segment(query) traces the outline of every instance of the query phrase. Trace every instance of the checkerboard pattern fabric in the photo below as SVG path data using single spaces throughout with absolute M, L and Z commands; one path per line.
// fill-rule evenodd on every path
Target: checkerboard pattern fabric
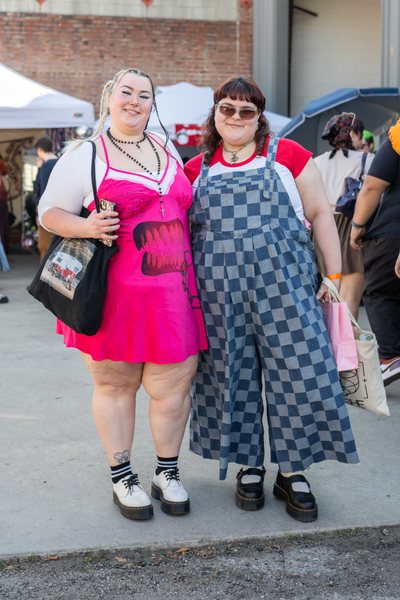
M 261 468 L 264 461 L 264 443 L 262 385 L 265 389 L 270 445 L 270 460 L 284 472 L 304 470 L 313 463 L 331 459 L 347 463 L 358 463 L 356 447 L 320 305 L 316 298 L 317 278 L 314 253 L 307 231 L 297 217 L 274 166 L 278 138 L 270 144 L 265 168 L 245 172 L 235 171 L 207 179 L 208 168 L 203 165 L 196 197 L 189 214 L 193 232 L 193 251 L 198 287 L 208 335 L 209 350 L 201 353 L 199 367 L 192 390 L 191 436 L 190 449 L 206 458 L 218 459 L 220 463 L 220 478 L 225 479 L 229 462 Z

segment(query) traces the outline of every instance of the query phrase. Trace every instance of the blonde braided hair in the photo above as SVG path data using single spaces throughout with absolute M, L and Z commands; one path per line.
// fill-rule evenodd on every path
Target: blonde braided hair
M 145 77 L 150 81 L 153 97 L 153 105 L 162 128 L 166 136 L 165 145 L 167 144 L 169 137 L 168 133 L 160 119 L 155 99 L 155 92 L 154 85 L 150 76 L 142 70 L 135 68 L 126 68 L 117 72 L 112 79 L 107 81 L 103 88 L 100 103 L 99 118 L 91 136 L 84 140 L 74 140 L 68 143 L 65 151 L 77 148 L 80 145 L 85 141 L 97 139 L 103 131 L 108 114 L 109 102 L 112 94 L 119 81 L 128 73 L 133 73 L 141 77 Z

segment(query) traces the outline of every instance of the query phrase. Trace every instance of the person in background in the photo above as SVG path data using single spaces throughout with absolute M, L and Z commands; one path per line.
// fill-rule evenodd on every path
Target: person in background
M 270 446 L 270 460 L 278 466 L 273 494 L 284 503 L 289 516 L 303 522 L 314 521 L 318 515 L 318 505 L 303 471 L 316 462 L 332 459 L 347 463 L 358 463 L 356 448 L 320 303 L 330 299 L 326 285 L 318 285 L 314 252 L 304 223 L 306 218 L 311 223 L 327 267 L 327 274 L 338 289 L 342 271 L 338 236 L 319 172 L 307 150 L 291 140 L 272 137 L 264 114 L 265 98 L 257 84 L 245 78 L 235 77 L 222 84 L 214 93 L 214 104 L 205 125 L 204 152 L 186 163 L 185 171 L 193 186 L 194 200 L 189 212 L 192 231 L 193 257 L 210 350 L 202 351 L 192 393 L 190 450 L 207 458 L 220 460 L 220 479 L 225 479 L 229 462 L 243 465 L 237 474 L 235 502 L 242 510 L 259 510 L 264 504 L 264 468 L 263 387 L 265 394 Z
M 361 253 L 355 251 L 350 245 L 351 220 L 344 215 L 336 212 L 335 207 L 337 201 L 345 189 L 345 181 L 346 177 L 359 178 L 362 168 L 362 149 L 364 124 L 352 113 L 344 113 L 330 118 L 324 127 L 321 138 L 329 142 L 332 149 L 316 157 L 315 162 L 320 171 L 337 228 L 340 241 L 342 260 L 342 276 L 340 290 L 340 294 L 347 303 L 352 314 L 357 318 L 364 285 L 364 267 Z M 316 240 L 316 246 L 318 261 L 318 268 L 322 275 L 326 275 L 327 269 Z M 374 156 L 370 153 L 365 160 L 364 174 L 368 172 Z
M 9 250 L 8 245 L 9 218 L 8 203 L 8 195 L 10 190 L 10 186 L 8 178 L 8 169 L 4 160 L 0 157 L 0 271 L 5 272 L 9 272 L 9 265 L 6 253 Z M 0 292 L 0 304 L 4 304 L 9 302 L 9 297 Z
M 87 142 L 75 142 L 55 166 L 39 205 L 39 220 L 47 229 L 65 237 L 83 237 L 115 241 L 119 250 L 110 261 L 107 290 L 101 327 L 94 336 L 78 334 L 62 323 L 57 323 L 57 332 L 63 335 L 65 346 L 80 349 L 94 384 L 93 415 L 110 467 L 114 501 L 124 517 L 136 520 L 147 520 L 153 516 L 153 506 L 130 462 L 135 428 L 136 396 L 141 384 L 149 395 L 150 425 L 157 457 L 151 488 L 152 496 L 161 501 L 162 510 L 171 515 L 184 515 L 190 511 L 189 495 L 180 480 L 178 457 L 190 409 L 190 385 L 197 367 L 199 350 L 208 348 L 203 319 L 199 306 L 191 253 L 187 211 L 192 201 L 191 185 L 184 174 L 179 156 L 168 139 L 148 132 L 146 128 L 152 110 L 157 110 L 152 79 L 145 73 L 133 67 L 118 72 L 105 84 L 101 98 L 99 122 L 92 137 L 96 146 L 96 175 L 99 199 L 116 204 L 96 213 L 91 182 L 92 145 Z M 92 212 L 86 219 L 80 216 L 82 205 Z M 106 134 L 102 134 L 108 113 L 111 121 Z M 136 461 L 140 461 L 141 452 L 138 447 Z
M 374 137 L 373 134 L 368 130 L 364 129 L 363 135 L 362 146 L 362 150 L 366 153 L 376 154 L 375 153 Z
M 363 299 L 370 325 L 377 338 L 384 382 L 386 386 L 400 378 L 400 282 L 398 278 L 400 240 L 400 121 L 389 130 L 389 136 L 378 149 L 357 199 L 352 225 L 350 242 L 355 251 L 363 250 L 363 256 L 365 272 L 365 287 Z
M 10 189 L 10 185 L 8 175 L 8 167 L 4 160 L 0 157 L 0 236 L 5 252 L 9 253 L 9 219 L 8 200 Z
M 47 137 L 42 137 L 36 142 L 35 147 L 37 153 L 38 159 L 37 163 L 39 167 L 36 178 L 33 184 L 34 200 L 36 205 L 38 205 L 42 196 L 44 193 L 51 173 L 58 159 L 53 150 L 53 144 L 51 139 Z M 50 245 L 53 238 L 53 234 L 49 232 L 38 222 L 37 224 L 38 230 L 38 247 L 41 259 L 44 257 Z
M 2 242 L 1 235 L 0 238 L 0 272 L 8 272 L 10 269 L 8 261 Z M 4 304 L 9 302 L 8 296 L 5 295 L 0 292 L 0 304 Z

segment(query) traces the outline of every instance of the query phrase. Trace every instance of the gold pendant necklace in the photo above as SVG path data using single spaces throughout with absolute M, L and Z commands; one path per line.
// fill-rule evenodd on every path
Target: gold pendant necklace
M 236 150 L 231 150 L 226 147 L 224 143 L 223 144 L 223 149 L 227 152 L 231 154 L 231 158 L 230 160 L 231 164 L 233 164 L 237 163 L 239 159 L 238 154 L 238 153 L 254 141 L 254 138 L 253 138 L 238 149 Z

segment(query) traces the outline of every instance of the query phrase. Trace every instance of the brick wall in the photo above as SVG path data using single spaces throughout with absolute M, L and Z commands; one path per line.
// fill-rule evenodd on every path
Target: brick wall
M 240 15 L 240 27 L 233 21 L 213 21 L 165 19 L 147 19 L 24 13 L 0 13 L 0 61 L 29 77 L 65 93 L 93 102 L 97 111 L 99 96 L 104 83 L 118 70 L 127 66 L 140 67 L 151 75 L 156 85 L 167 85 L 182 81 L 214 87 L 227 77 L 238 73 L 250 77 L 252 73 L 252 10 L 242 9 Z M 237 40 L 239 32 L 239 48 Z

